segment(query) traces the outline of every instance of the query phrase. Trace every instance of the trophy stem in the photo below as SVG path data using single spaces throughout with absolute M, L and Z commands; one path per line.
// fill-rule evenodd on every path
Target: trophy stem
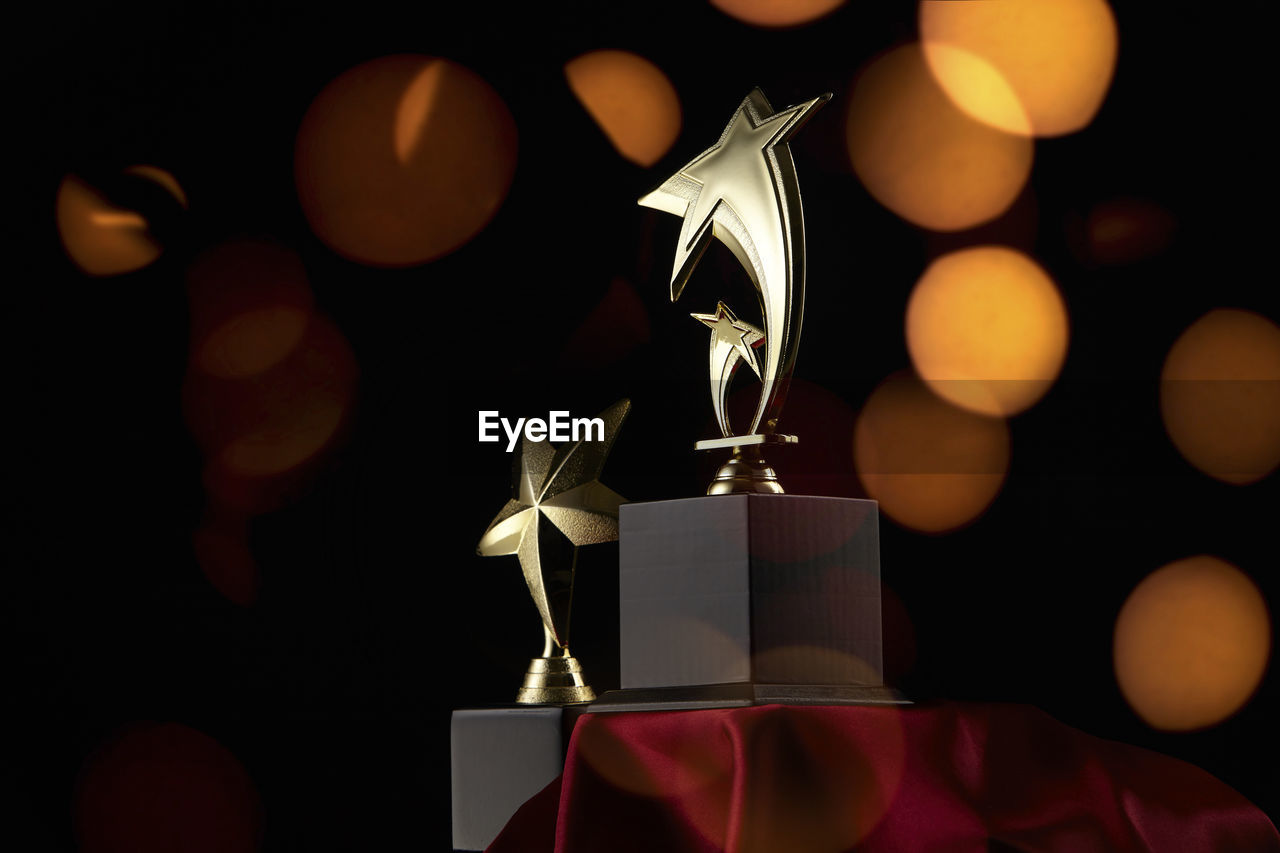
M 585 683 L 581 666 L 566 647 L 559 647 L 544 626 L 545 642 L 543 656 L 532 659 L 525 675 L 523 684 L 517 693 L 516 702 L 520 704 L 549 705 L 567 705 L 594 701 L 596 696 L 592 688 Z
M 784 491 L 778 480 L 776 473 L 763 457 L 759 445 L 743 447 L 735 445 L 732 457 L 719 468 L 707 491 L 707 495 L 740 494 L 783 494 Z

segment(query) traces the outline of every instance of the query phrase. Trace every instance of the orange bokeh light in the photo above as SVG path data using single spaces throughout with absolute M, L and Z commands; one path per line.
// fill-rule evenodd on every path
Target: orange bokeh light
M 249 547 L 248 517 L 238 513 L 214 510 L 208 512 L 192 535 L 193 550 L 199 567 L 211 584 L 227 599 L 241 606 L 251 606 L 257 598 L 259 583 L 259 573 L 256 561 Z
M 312 297 L 303 264 L 293 251 L 270 242 L 243 240 L 220 245 L 201 254 L 187 271 L 187 286 L 191 320 L 191 349 L 193 366 L 213 376 L 230 379 L 250 376 L 266 371 L 290 355 L 302 339 L 312 314 Z
M 354 398 L 357 368 L 348 344 L 334 325 L 319 315 L 311 317 L 301 340 L 288 356 L 264 371 L 247 376 L 227 378 L 195 370 L 189 371 L 183 388 L 186 419 L 195 439 L 206 454 L 205 486 L 220 505 L 250 514 L 276 508 L 311 474 L 347 423 Z
M 1135 198 L 1115 198 L 1098 204 L 1090 210 L 1085 225 L 1085 231 L 1090 257 L 1096 262 L 1106 264 L 1128 264 L 1159 254 L 1170 246 L 1178 223 L 1169 211 L 1149 201 Z
M 1034 154 L 1030 138 L 997 130 L 966 115 L 944 93 L 928 69 L 920 46 L 913 43 L 888 52 L 862 71 L 854 85 L 846 121 L 846 142 L 854 171 L 875 198 L 898 215 L 918 225 L 940 231 L 957 231 L 978 225 L 1001 215 L 1013 202 L 1027 180 Z
M 831 13 L 842 5 L 846 0 L 710 0 L 712 5 L 729 16 L 752 25 L 771 28 L 788 27 L 809 23 Z
M 1052 280 L 1033 260 L 1017 250 L 998 246 L 981 246 L 950 253 L 932 262 L 913 290 L 906 314 L 906 338 L 915 370 L 933 391 L 950 402 L 982 414 L 1006 416 L 1025 410 L 1044 394 L 1058 375 L 1066 355 L 1068 324 L 1065 306 Z
M 56 203 L 56 219 L 60 237 L 68 256 L 83 272 L 96 276 L 111 276 L 134 271 L 153 263 L 163 251 L 160 243 L 152 236 L 146 219 L 139 213 L 122 209 L 111 203 L 105 196 L 75 175 L 66 175 L 59 188 Z
M 626 159 L 645 167 L 651 166 L 665 155 L 677 138 L 681 125 L 681 109 L 678 95 L 666 75 L 650 61 L 633 53 L 619 50 L 598 50 L 577 57 L 565 65 L 565 74 L 572 91 L 614 146 Z
M 1025 136 L 1033 134 L 1031 121 L 1019 97 L 1003 74 L 986 59 L 961 47 L 939 42 L 927 42 L 923 44 L 925 58 L 934 77 L 954 104 L 972 118 L 1008 133 Z
M 839 727 L 820 714 L 803 713 L 784 705 L 729 711 L 711 709 L 703 714 L 672 715 L 665 723 L 662 738 L 644 737 L 651 724 L 643 715 L 594 715 L 584 719 L 575 732 L 577 755 L 609 785 L 633 795 L 661 798 L 716 849 L 844 851 L 867 837 L 887 812 L 901 783 L 907 758 L 901 712 L 891 707 L 865 709 L 856 732 Z M 747 768 L 765 769 L 746 778 Z
M 124 173 L 141 177 L 154 183 L 166 190 L 185 210 L 189 205 L 188 200 L 185 192 L 175 177 L 170 172 L 155 166 L 147 164 L 140 164 L 125 168 Z
M 516 165 L 517 134 L 514 119 L 498 94 L 479 75 L 449 60 L 416 55 L 395 55 L 368 61 L 341 74 L 318 94 L 301 123 L 295 151 L 295 178 L 302 208 L 316 236 L 341 255 L 371 265 L 396 267 L 420 264 L 454 251 L 476 235 L 491 219 L 506 197 Z
M 858 657 L 838 650 L 816 645 L 796 644 L 765 649 L 753 655 L 753 667 L 754 671 L 785 672 L 792 676 L 800 683 L 825 684 L 835 683 L 876 684 L 882 682 L 882 674 L 880 670 Z
M 266 406 L 261 422 L 243 434 L 236 437 L 222 450 L 220 460 L 234 474 L 251 477 L 258 477 L 279 474 L 294 468 L 312 457 L 329 442 L 341 423 L 347 400 L 325 388 L 309 388 L 288 400 L 287 406 Z
M 863 708 L 856 736 L 821 714 L 808 714 L 801 709 L 783 706 L 756 713 L 748 722 L 743 740 L 747 766 L 756 769 L 764 778 L 750 808 L 739 809 L 735 849 L 755 851 L 820 851 L 836 853 L 853 849 L 870 835 L 893 803 L 905 771 L 906 742 L 900 710 L 891 706 Z
M 865 496 L 853 468 L 852 448 L 848 440 L 856 421 L 856 412 L 841 396 L 817 384 L 793 377 L 782 386 L 786 404 L 778 424 L 780 431 L 802 437 L 799 444 L 767 450 L 764 457 L 779 471 L 782 486 L 788 493 L 860 498 Z M 739 370 L 740 387 L 733 390 L 728 402 L 730 424 L 750 423 L 759 400 L 760 382 L 747 370 Z M 815 548 L 835 549 L 854 530 L 852 526 L 843 530 L 836 527 L 818 530 L 791 545 L 802 549 L 784 556 L 781 552 L 765 557 L 769 559 L 799 560 L 815 555 L 802 553 L 803 549 Z M 724 460 L 713 454 L 699 454 L 699 478 L 709 483 Z M 708 408 L 707 419 L 699 435 L 707 437 L 719 435 L 719 428 Z M 851 513 L 845 520 L 851 522 L 858 513 Z M 784 542 L 763 545 L 767 549 Z
M 1269 612 L 1256 586 L 1240 570 L 1219 558 L 1203 555 L 1172 562 L 1148 576 L 1131 592 L 1117 619 L 1114 640 L 1114 661 L 1117 680 L 1126 700 L 1145 721 L 1157 729 L 1183 731 L 1211 726 L 1237 711 L 1252 694 L 1263 675 L 1270 651 L 1271 635 Z
M 260 849 L 264 815 L 261 798 L 243 764 L 220 743 L 202 732 L 178 723 L 135 723 L 98 747 L 81 768 L 75 788 L 74 815 L 78 850 L 84 853 L 163 853 L 178 849 L 194 853 L 253 853 Z
M 302 338 L 309 320 L 308 312 L 292 306 L 277 305 L 249 310 L 232 318 L 211 333 L 200 348 L 198 355 L 200 365 L 213 374 L 226 377 L 247 376 L 267 369 L 288 355 Z
M 1088 124 L 1099 108 L 1114 73 L 1117 49 L 1117 31 L 1114 17 L 1105 0 L 985 0 L 981 2 L 951 2 L 924 0 L 919 7 L 920 36 L 928 63 L 943 89 L 962 110 L 979 120 L 1009 132 L 1056 136 L 1076 131 Z M 991 71 L 975 74 L 973 65 L 957 60 L 957 50 L 983 62 Z M 1022 107 L 1011 111 L 1006 94 L 993 97 L 993 91 L 1007 89 Z
M 1280 465 L 1280 327 L 1262 315 L 1237 309 L 1215 309 L 1195 322 L 1178 338 L 1167 356 L 1162 371 L 1160 403 L 1165 426 L 1173 443 L 1188 461 L 1203 472 L 1228 483 L 1247 484 L 1263 478 Z
M 880 502 L 880 509 L 897 523 L 919 531 L 938 533 L 961 527 L 979 516 L 998 494 L 1009 466 L 1010 440 L 1005 421 L 966 411 L 944 402 L 913 377 L 895 376 L 882 383 L 869 397 L 859 415 L 854 433 L 854 458 L 858 474 L 869 495 Z

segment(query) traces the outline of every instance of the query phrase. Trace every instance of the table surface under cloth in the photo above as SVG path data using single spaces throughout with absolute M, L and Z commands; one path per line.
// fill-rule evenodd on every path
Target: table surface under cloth
M 835 853 L 839 851 L 1239 851 L 1280 851 L 1280 836 L 1267 816 L 1233 789 L 1196 766 L 1145 749 L 1093 737 L 1061 723 L 1033 707 L 1019 705 L 944 703 L 912 706 L 771 706 L 675 712 L 587 714 L 575 726 L 562 776 L 525 804 L 490 847 L 491 853 L 612 853 L 672 851 L 733 851 L 737 853 Z

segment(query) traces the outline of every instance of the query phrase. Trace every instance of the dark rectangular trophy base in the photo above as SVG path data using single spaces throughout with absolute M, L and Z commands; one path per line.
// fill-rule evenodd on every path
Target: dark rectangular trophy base
M 878 504 L 869 500 L 777 494 L 733 494 L 623 505 L 620 510 L 620 671 L 623 690 L 684 688 L 692 707 L 701 707 L 704 695 L 748 705 L 761 701 L 806 701 L 822 692 L 824 701 L 839 701 L 839 696 L 868 697 L 883 689 L 878 524 Z M 738 694 L 724 696 L 724 685 L 739 685 Z
M 569 738 L 577 718 L 586 711 L 586 706 L 512 706 L 454 710 L 451 723 L 452 822 L 453 848 L 462 851 L 478 851 L 487 848 L 519 807 L 557 777 L 562 771 Z
M 816 705 L 905 705 L 911 703 L 892 688 L 872 685 L 827 685 L 749 684 L 729 684 L 657 688 L 624 689 L 607 692 L 588 707 L 591 713 L 682 710 L 741 707 L 775 704 Z

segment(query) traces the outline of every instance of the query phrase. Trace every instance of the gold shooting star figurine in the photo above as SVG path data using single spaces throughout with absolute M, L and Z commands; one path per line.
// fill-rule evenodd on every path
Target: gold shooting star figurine
M 683 217 L 670 283 L 671 301 L 677 301 L 712 237 L 722 241 L 745 268 L 757 292 L 763 323 L 763 343 L 759 346 L 761 391 L 749 431 L 734 435 L 724 411 L 727 383 L 740 357 L 756 368 L 756 363 L 734 347 L 735 356 L 721 350 L 730 364 L 718 363 L 715 349 L 720 330 L 713 335 L 710 375 L 713 404 L 724 437 L 696 442 L 697 449 L 732 448 L 732 458 L 718 471 L 708 494 L 741 492 L 782 493 L 782 487 L 761 454 L 762 445 L 795 443 L 796 437 L 777 433 L 777 420 L 796 357 L 804 304 L 804 225 L 797 179 L 788 141 L 813 113 L 833 96 L 829 93 L 776 113 L 758 88 L 745 97 L 717 142 L 640 200 L 639 204 Z
M 584 681 L 580 663 L 570 654 L 568 646 L 570 612 L 578 547 L 618 539 L 618 508 L 626 500 L 599 482 L 599 477 L 618 430 L 630 410 L 630 401 L 623 399 L 600 414 L 604 434 L 596 441 L 586 439 L 554 449 L 549 442 L 535 442 L 524 437 L 516 472 L 515 495 L 492 521 L 476 548 L 481 556 L 517 555 L 526 582 L 542 620 L 544 631 L 543 655 L 532 660 L 516 699 L 521 704 L 570 704 L 594 701 L 595 693 Z
M 756 327 L 741 320 L 721 301 L 713 314 L 690 314 L 711 329 L 709 363 L 713 397 L 713 405 L 719 426 L 725 436 L 731 435 L 726 406 L 727 392 L 732 378 L 740 363 L 745 362 L 757 376 L 761 376 L 760 364 L 755 349 L 764 339 L 764 333 Z

